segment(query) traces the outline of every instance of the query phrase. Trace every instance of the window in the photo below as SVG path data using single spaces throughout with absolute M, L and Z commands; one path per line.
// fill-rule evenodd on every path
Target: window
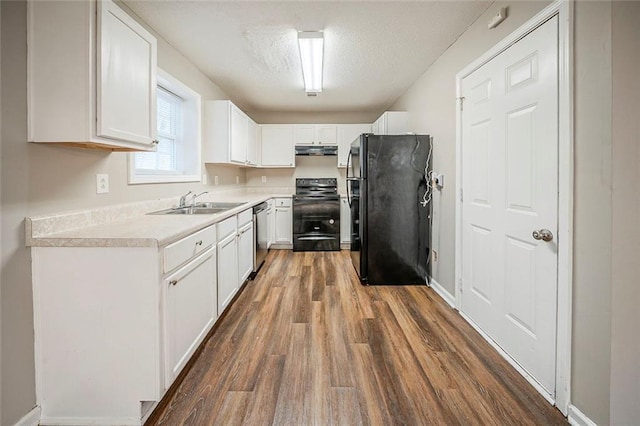
M 143 152 L 130 154 L 129 184 L 180 182 L 200 181 L 200 96 L 195 92 L 162 70 L 158 70 L 158 81 L 156 110 L 157 116 L 157 135 L 158 143 L 156 152 Z

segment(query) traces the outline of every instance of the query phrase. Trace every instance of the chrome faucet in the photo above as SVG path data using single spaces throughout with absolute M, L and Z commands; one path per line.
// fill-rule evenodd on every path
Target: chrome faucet
M 180 207 L 185 207 L 186 205 L 186 199 L 188 195 L 192 193 L 192 191 L 190 191 L 180 197 L 179 206 Z
M 191 204 L 192 207 L 196 205 L 195 204 L 196 198 L 197 198 L 209 192 L 207 191 L 205 191 L 199 194 L 195 194 L 194 192 L 193 196 Z

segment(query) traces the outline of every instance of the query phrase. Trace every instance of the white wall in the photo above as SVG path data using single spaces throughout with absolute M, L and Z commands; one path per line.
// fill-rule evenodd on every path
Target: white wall
M 640 2 L 613 2 L 612 7 L 612 50 L 613 102 L 612 133 L 613 167 L 612 267 L 611 334 L 611 392 L 610 419 L 612 425 L 625 425 L 638 424 L 640 416 L 640 334 L 637 329 L 640 322 L 640 286 L 637 281 L 640 276 L 640 263 L 637 258 L 640 251 L 640 184 L 640 122 L 640 80 L 637 73 L 640 68 Z

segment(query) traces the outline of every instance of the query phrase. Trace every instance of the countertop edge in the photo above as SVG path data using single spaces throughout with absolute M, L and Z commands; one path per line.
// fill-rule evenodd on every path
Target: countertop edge
M 59 236 L 54 233 L 34 237 L 31 217 L 25 217 L 25 239 L 27 247 L 120 247 L 124 248 L 131 247 L 163 247 L 177 241 L 198 231 L 220 222 L 252 207 L 273 198 L 291 197 L 291 194 L 249 194 L 255 198 L 242 204 L 242 205 L 217 214 L 200 216 L 204 221 L 195 225 L 189 223 L 176 232 L 166 236 L 154 237 L 149 236 L 141 237 L 73 237 L 73 233 L 81 233 L 95 226 L 91 226 L 65 231 Z M 147 215 L 126 218 L 106 225 L 110 225 L 136 220 Z M 173 217 L 169 220 L 175 220 L 180 218 Z M 209 216 L 209 220 L 204 219 Z M 105 225 L 95 225 L 96 227 Z

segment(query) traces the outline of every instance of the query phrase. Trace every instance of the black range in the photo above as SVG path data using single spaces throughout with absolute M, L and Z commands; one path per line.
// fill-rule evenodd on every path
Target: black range
M 337 178 L 297 178 L 296 183 L 296 193 L 293 198 L 293 251 L 340 251 L 340 198 L 337 191 Z

